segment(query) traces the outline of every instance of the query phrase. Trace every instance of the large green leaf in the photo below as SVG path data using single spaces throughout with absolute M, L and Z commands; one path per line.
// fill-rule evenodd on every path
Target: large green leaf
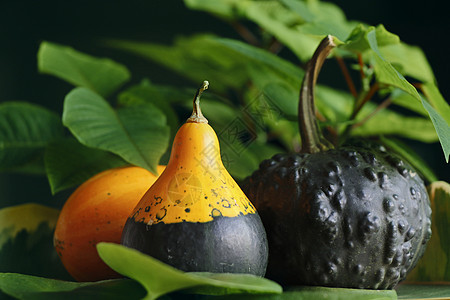
M 311 1 L 283 0 L 282 3 L 288 8 L 297 13 L 306 23 L 300 27 L 300 31 L 316 35 L 324 35 L 331 34 L 337 37 L 341 40 L 345 40 L 354 27 L 354 22 L 348 22 L 343 11 L 335 4 L 327 2 Z
M 428 117 L 428 114 L 423 105 L 418 105 L 417 99 L 411 95 L 397 88 L 393 88 L 389 96 L 392 101 L 392 104 L 395 105 L 405 108 L 423 116 Z
M 447 162 L 448 164 L 450 152 L 450 130 L 449 126 L 450 122 L 450 106 L 445 100 L 440 93 L 437 87 L 434 83 L 430 82 L 422 85 L 422 89 L 429 103 L 423 99 L 422 100 L 423 107 L 425 108 L 429 115 L 432 121 L 440 140 L 441 145 Z
M 384 58 L 396 67 L 400 72 L 406 76 L 412 77 L 423 82 L 434 82 L 435 78 L 432 70 L 422 50 L 418 47 L 408 45 L 404 43 L 397 43 L 399 44 L 394 44 L 382 46 L 379 47 L 380 52 Z
M 290 288 L 281 294 L 268 295 L 270 294 L 262 295 L 233 295 L 217 297 L 208 297 L 204 299 L 210 300 L 214 299 L 221 300 L 231 299 L 236 300 L 311 300 L 330 300 L 328 299 L 337 300 L 397 300 L 397 293 L 393 290 L 375 290 L 355 289 L 339 288 L 317 287 L 312 287 L 306 286 L 304 287 L 300 287 Z
M 428 284 L 429 285 L 421 284 L 415 284 L 417 285 L 409 284 L 401 284 L 396 287 L 396 290 L 398 295 L 398 299 L 417 300 L 428 299 L 432 299 L 441 300 L 450 298 L 450 285 Z
M 280 82 L 272 82 L 265 85 L 262 90 L 264 95 L 273 106 L 280 112 L 284 118 L 295 120 L 297 119 L 298 111 L 298 92 L 283 82 L 279 81 Z
M 286 84 L 290 84 L 297 88 L 301 86 L 301 81 L 304 75 L 304 71 L 290 62 L 262 49 L 258 48 L 237 40 L 221 38 L 212 38 L 213 41 L 229 49 L 238 54 L 247 60 L 247 64 L 246 65 L 255 67 L 260 66 L 264 66 L 266 69 L 264 74 L 267 76 L 274 73 L 284 80 Z
M 428 188 L 431 204 L 432 212 L 432 235 L 423 258 L 419 261 L 417 265 L 408 276 L 408 281 L 413 282 L 421 281 L 422 282 L 447 282 L 450 284 L 450 200 L 450 184 L 442 181 L 438 181 L 432 183 Z
M 358 24 L 353 30 L 343 45 L 340 45 L 340 48 L 345 49 L 349 51 L 359 53 L 363 53 L 369 50 L 373 50 L 380 55 L 379 47 L 383 46 L 396 45 L 400 43 L 400 40 L 398 36 L 389 32 L 385 29 L 383 25 L 380 25 L 376 27 L 372 26 L 367 26 L 363 24 Z
M 250 141 L 247 145 L 241 142 L 236 141 L 232 143 L 227 144 L 229 141 L 229 137 L 222 136 L 219 140 L 221 144 L 221 157 L 225 167 L 230 174 L 237 180 L 241 180 L 250 175 L 253 171 L 257 169 L 258 165 L 258 160 L 253 151 L 249 150 L 248 147 L 254 141 Z
M 285 16 L 292 15 L 293 12 L 283 6 L 280 2 L 274 1 L 246 1 L 240 6 L 241 12 L 245 17 L 245 18 L 254 22 L 278 39 L 281 43 L 285 45 L 303 61 L 307 61 L 312 55 L 320 41 L 325 35 L 312 35 L 308 32 L 304 33 L 299 30 L 295 25 L 302 25 L 301 20 L 293 20 L 293 18 L 288 18 Z
M 127 163 L 124 160 L 110 152 L 103 151 L 98 149 L 86 147 L 73 139 L 61 139 L 50 144 L 47 148 L 45 154 L 45 164 L 48 180 L 53 194 L 66 189 L 79 185 L 94 175 L 104 170 L 124 165 Z
M 450 106 L 443 97 L 439 91 L 438 87 L 433 83 L 429 82 L 422 85 L 421 88 L 424 92 L 425 96 L 429 102 L 433 107 L 447 123 L 448 124 L 450 124 Z
M 448 164 L 450 156 L 450 126 L 442 116 L 424 99 L 422 99 L 422 103 L 425 108 L 428 112 L 430 117 L 438 136 L 444 153 L 445 159 Z
M 228 88 L 241 88 L 249 79 L 246 68 L 254 64 L 266 66 L 270 72 L 275 72 L 285 80 L 299 87 L 303 72 L 301 69 L 269 52 L 236 40 L 221 38 L 209 35 L 199 35 L 188 38 L 180 38 L 176 40 L 173 46 L 164 46 L 160 44 L 125 41 L 109 41 L 108 44 L 114 47 L 134 53 L 151 60 L 155 61 L 196 82 L 200 82 L 206 78 L 210 81 L 215 90 L 222 91 Z
M 442 112 L 448 119 L 449 111 L 448 104 L 446 104 L 439 92 L 432 83 L 425 85 L 425 89 L 434 102 L 434 104 L 440 111 L 436 111 L 427 101 L 423 100 L 417 91 L 405 78 L 399 71 L 397 71 L 391 63 L 383 57 L 379 47 L 379 39 L 375 29 L 371 29 L 364 34 L 364 40 L 370 47 L 373 53 L 372 57 L 374 70 L 376 76 L 379 83 L 398 88 L 407 93 L 420 102 L 428 112 L 432 121 L 444 152 L 446 161 L 448 162 L 450 153 L 450 131 L 448 123 L 445 120 L 438 112 Z M 419 124 L 418 120 L 414 120 L 414 122 L 410 119 L 403 125 L 406 130 L 409 126 L 413 126 L 417 129 L 417 133 L 421 133 L 426 134 L 417 125 Z M 425 134 L 428 136 L 418 139 L 424 141 L 430 141 L 431 135 Z M 414 135 L 404 135 L 410 137 L 414 137 Z M 424 62 L 422 65 L 426 65 Z
M 117 244 L 107 243 L 98 243 L 97 248 L 100 256 L 111 268 L 120 273 L 141 283 L 147 291 L 147 295 L 145 299 L 155 299 L 163 295 L 174 291 L 198 287 L 210 287 L 207 289 L 197 290 L 196 293 L 201 291 L 212 294 L 229 293 L 282 293 L 282 287 L 272 281 L 252 275 L 246 274 L 227 274 L 205 273 L 185 273 L 163 263 L 134 249 L 128 248 Z
M 179 120 L 177 115 L 174 109 L 170 104 L 173 100 L 169 101 L 164 94 L 158 91 L 157 87 L 150 84 L 144 81 L 142 84 L 135 85 L 119 94 L 118 99 L 119 103 L 123 106 L 130 106 L 139 105 L 147 103 L 150 103 L 154 105 L 163 112 L 166 117 L 167 121 L 171 131 L 171 138 L 175 135 L 179 126 Z
M 193 9 L 201 9 L 226 19 L 236 19 L 236 11 L 235 6 L 238 1 L 234 0 L 216 1 L 192 0 L 184 0 L 184 2 L 188 8 Z
M 60 78 L 76 86 L 80 86 L 88 88 L 102 95 L 107 96 L 116 90 L 130 78 L 130 74 L 126 67 L 107 58 L 97 58 L 77 51 L 70 47 L 64 46 L 49 42 L 42 42 L 38 52 L 38 68 L 41 73 L 50 74 Z
M 130 163 L 145 168 L 156 175 L 156 168 L 162 155 L 167 149 L 169 137 L 169 128 L 166 124 L 166 119 L 163 113 L 153 105 L 149 103 L 114 110 L 101 96 L 85 88 L 75 88 L 66 96 L 64 104 L 63 122 L 80 142 L 87 146 L 115 153 Z
M 126 105 L 136 104 L 136 102 L 142 102 L 140 101 L 135 101 L 135 98 L 146 99 L 152 99 L 152 101 L 165 102 L 171 105 L 185 104 L 193 100 L 194 94 L 194 89 L 170 85 L 156 84 L 147 79 L 143 79 L 140 83 L 134 85 L 123 91 L 119 96 L 118 101 L 119 105 Z M 206 93 L 208 94 L 202 95 L 202 99 L 210 97 L 210 93 Z M 133 96 L 129 98 L 120 96 L 123 94 Z
M 352 131 L 354 135 L 363 136 L 388 135 L 393 135 L 401 137 L 404 137 L 428 143 L 438 141 L 438 137 L 432 122 L 427 118 L 406 116 L 387 109 L 383 109 L 377 113 L 361 126 Z M 367 103 L 363 110 L 361 112 L 357 119 L 357 123 L 361 121 L 374 111 L 376 106 L 372 103 Z
M 43 172 L 43 167 L 42 161 L 43 150 L 49 142 L 63 135 L 63 128 L 58 115 L 40 106 L 25 102 L 5 102 L 0 105 L 0 170 L 26 170 L 27 165 L 34 164 L 33 172 Z
M 246 82 L 247 78 L 245 72 L 242 72 L 242 67 L 246 62 L 244 59 L 238 56 L 231 54 L 229 50 L 213 41 L 207 34 L 190 38 L 178 38 L 175 42 L 174 46 L 167 46 L 159 44 L 118 40 L 111 40 L 107 41 L 108 45 L 143 57 L 156 62 L 164 66 L 189 79 L 195 83 L 201 82 L 206 79 L 209 80 L 216 90 L 223 91 L 230 88 L 240 88 Z
M 121 279 L 107 280 L 95 282 L 77 282 L 58 280 L 13 273 L 0 273 L 0 290 L 9 295 L 19 299 L 76 299 L 103 299 L 107 300 L 112 299 L 141 299 L 145 294 L 145 290 L 135 281 L 127 279 Z
M 65 270 L 53 246 L 53 233 L 59 212 L 58 210 L 40 205 L 31 203 L 5 208 L 0 211 L 0 272 L 16 272 L 62 278 L 71 278 Z
M 303 2 L 290 0 L 278 1 L 247 1 L 225 0 L 215 1 L 215 5 L 211 5 L 208 0 L 184 0 L 189 8 L 207 11 L 229 18 L 236 19 L 246 19 L 255 23 L 278 40 L 285 45 L 303 61 L 307 61 L 311 56 L 321 39 L 327 34 L 331 34 L 344 41 L 352 30 L 356 22 L 349 22 L 340 8 L 334 4 L 320 1 L 307 1 Z

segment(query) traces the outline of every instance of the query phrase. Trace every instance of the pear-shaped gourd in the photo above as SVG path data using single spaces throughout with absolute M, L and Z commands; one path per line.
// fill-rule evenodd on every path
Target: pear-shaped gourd
M 264 276 L 267 264 L 268 250 L 266 234 L 259 216 L 254 207 L 227 171 L 222 163 L 217 136 L 201 112 L 199 105 L 200 94 L 209 86 L 206 80 L 194 98 L 194 109 L 192 115 L 175 135 L 169 162 L 165 170 L 143 197 L 129 217 L 123 230 L 121 244 L 136 249 L 184 271 L 231 273 L 246 273 Z

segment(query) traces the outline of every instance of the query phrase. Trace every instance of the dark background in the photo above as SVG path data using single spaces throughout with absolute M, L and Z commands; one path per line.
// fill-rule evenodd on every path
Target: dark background
M 24 1 L 0 0 L 0 102 L 14 100 L 23 100 L 43 105 L 61 114 L 64 96 L 72 87 L 58 79 L 37 73 L 36 62 L 36 55 L 40 42 L 44 40 L 65 44 L 92 55 L 109 57 L 126 65 L 133 75 L 130 85 L 146 76 L 156 82 L 186 85 L 190 84 L 159 67 L 139 58 L 103 47 L 99 41 L 103 38 L 117 38 L 169 43 L 178 35 L 209 31 L 227 37 L 240 38 L 233 29 L 220 20 L 205 13 L 187 10 L 182 1 L 145 1 L 141 0 L 119 1 L 40 1 L 32 0 Z M 442 6 L 445 1 L 394 1 L 390 0 L 366 1 L 349 0 L 343 1 L 334 0 L 344 11 L 349 19 L 358 20 L 373 25 L 384 24 L 387 30 L 398 35 L 404 42 L 422 47 L 433 69 L 441 91 L 445 99 L 450 98 L 448 48 L 447 37 L 449 26 L 446 10 Z M 52 206 L 59 207 L 67 197 L 68 192 L 52 197 L 45 177 L 13 174 L 0 174 L 0 207 L 38 200 Z M 428 145 L 414 142 L 408 142 L 430 165 L 436 171 L 440 179 L 449 181 L 449 169 L 445 162 L 443 153 L 438 143 Z

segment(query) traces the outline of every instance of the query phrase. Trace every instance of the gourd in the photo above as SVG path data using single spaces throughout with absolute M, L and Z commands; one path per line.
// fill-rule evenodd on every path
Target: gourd
M 410 165 L 380 146 L 346 146 L 335 148 L 322 136 L 315 118 L 314 99 L 314 88 L 320 68 L 335 45 L 332 37 L 328 36 L 320 44 L 308 65 L 300 93 L 299 108 L 299 125 L 302 142 L 301 153 L 278 154 L 262 162 L 260 166 L 243 184 L 243 190 L 258 209 L 266 229 L 271 253 L 266 276 L 285 285 L 316 285 L 337 287 L 379 289 L 391 289 L 406 276 L 423 254 L 431 234 L 431 212 L 429 198 L 422 179 Z
M 156 181 L 157 176 L 142 168 L 133 166 L 126 166 L 103 171 L 87 180 L 75 190 L 64 204 L 58 219 L 54 235 L 54 246 L 64 266 L 71 276 L 78 281 L 94 281 L 122 277 L 104 263 L 99 256 L 96 249 L 96 244 L 100 242 L 110 242 L 119 243 L 124 225 L 130 213 L 150 186 Z M 160 174 L 164 170 L 164 166 L 158 166 L 156 171 Z
M 121 240 L 122 245 L 139 250 L 181 270 L 226 273 L 246 273 L 264 276 L 267 264 L 268 250 L 266 234 L 259 216 L 254 207 L 227 171 L 222 163 L 217 136 L 200 109 L 199 100 L 203 91 L 208 88 L 208 82 L 205 81 L 194 98 L 192 115 L 178 131 L 174 139 L 170 158 L 166 168 L 159 178 L 145 194 L 130 215 L 124 228 Z

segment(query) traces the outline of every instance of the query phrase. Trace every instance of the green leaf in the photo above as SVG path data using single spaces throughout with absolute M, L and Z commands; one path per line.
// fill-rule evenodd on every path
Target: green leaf
M 250 66 L 255 65 L 262 65 L 268 68 L 270 72 L 279 74 L 285 81 L 292 82 L 298 87 L 303 76 L 303 71 L 291 63 L 272 54 L 266 51 L 239 41 L 230 39 L 219 38 L 209 35 L 199 35 L 188 38 L 180 38 L 176 40 L 173 46 L 164 46 L 158 44 L 115 40 L 107 41 L 110 46 L 136 54 L 161 64 L 190 79 L 196 83 L 200 82 L 207 78 L 212 84 L 211 88 L 217 91 L 223 91 L 230 88 L 242 88 L 249 79 L 249 76 L 246 69 Z M 228 75 L 233 73 L 233 77 Z
M 408 299 L 412 300 L 412 299 L 416 300 L 427 299 L 450 299 L 450 285 L 437 285 L 439 284 L 431 285 L 433 284 L 428 285 L 416 284 L 418 285 L 406 284 L 401 284 L 396 287 L 396 290 L 398 295 L 398 299 Z
M 62 136 L 63 132 L 63 128 L 58 115 L 40 106 L 29 103 L 16 101 L 14 102 L 5 102 L 0 105 L 0 170 L 15 170 L 32 171 L 32 173 L 41 173 L 43 169 L 42 159 L 43 151 L 47 144 L 56 138 Z
M 335 4 L 318 1 L 305 1 L 305 2 L 286 0 L 282 1 L 240 1 L 226 0 L 216 1 L 212 6 L 208 0 L 185 0 L 189 8 L 207 11 L 224 16 L 229 19 L 244 19 L 249 20 L 255 23 L 265 31 L 273 36 L 278 40 L 285 45 L 303 61 L 305 61 L 309 59 L 320 41 L 325 35 L 330 34 L 335 36 L 339 39 L 344 40 L 350 33 L 355 25 L 355 22 L 348 22 L 342 10 Z
M 127 163 L 119 157 L 109 152 L 87 147 L 81 144 L 77 141 L 73 139 L 62 139 L 50 144 L 47 148 L 45 154 L 45 164 L 48 180 L 53 194 L 66 189 L 77 186 L 99 172 L 109 169 L 125 165 Z
M 234 19 L 236 16 L 236 12 L 235 8 L 236 0 L 220 1 L 215 1 L 193 0 L 183 0 L 186 6 L 191 9 L 197 9 L 201 8 L 202 10 L 207 11 L 220 17 L 230 19 Z
M 398 36 L 387 31 L 383 25 L 380 25 L 376 27 L 372 26 L 367 26 L 363 24 L 358 24 L 353 30 L 350 35 L 345 42 L 345 44 L 339 46 L 340 48 L 348 50 L 352 52 L 362 53 L 368 50 L 372 50 L 379 55 L 381 55 L 380 51 L 378 47 L 386 46 L 391 45 L 396 45 L 400 43 L 400 40 Z
M 377 35 L 373 29 L 366 34 L 366 40 L 375 54 L 373 55 L 374 65 L 374 69 L 378 82 L 384 84 L 399 88 L 412 96 L 416 99 L 422 102 L 422 104 L 428 112 L 443 149 L 446 161 L 448 162 L 450 153 L 450 131 L 448 123 L 443 118 L 428 102 L 423 100 L 417 91 L 381 54 L 378 47 Z M 439 109 L 444 111 L 445 115 L 448 115 L 449 108 L 445 104 L 437 89 L 433 89 L 433 84 L 425 85 L 425 89 L 432 97 L 439 108 Z M 408 126 L 419 125 L 418 119 L 411 122 L 413 120 L 409 120 L 409 122 L 404 124 L 405 128 L 409 128 Z M 417 133 L 423 133 L 417 126 Z M 432 137 L 427 134 L 426 140 L 427 140 Z
M 427 99 L 431 105 L 432 105 L 436 112 L 438 112 L 447 123 L 448 124 L 450 124 L 450 106 L 443 97 L 439 91 L 438 87 L 433 83 L 426 83 L 421 85 L 421 88 Z
M 397 43 L 399 44 L 394 44 L 382 46 L 379 47 L 380 52 L 384 58 L 396 67 L 403 75 L 412 77 L 423 82 L 434 82 L 435 80 L 433 72 L 422 50 L 418 47 L 408 45 L 404 43 Z
M 94 282 L 77 282 L 58 280 L 20 274 L 10 273 L 0 273 L 0 290 L 9 295 L 19 299 L 106 299 L 141 299 L 145 294 L 145 290 L 135 281 L 127 279 L 117 279 Z
M 221 157 L 224 165 L 228 172 L 232 175 L 235 180 L 241 180 L 250 175 L 253 171 L 257 169 L 258 165 L 258 160 L 255 155 L 252 151 L 248 150 L 248 145 L 238 141 L 235 141 L 231 144 L 227 144 L 225 140 L 229 141 L 230 137 L 223 137 L 223 136 L 219 139 L 221 147 Z
M 196 84 L 206 79 L 210 81 L 215 90 L 224 91 L 230 88 L 240 88 L 246 82 L 247 78 L 245 72 L 242 72 L 242 67 L 247 62 L 240 57 L 232 54 L 230 56 L 230 51 L 217 43 L 212 41 L 208 35 L 201 35 L 190 38 L 178 38 L 173 46 L 167 46 L 154 43 L 149 43 L 118 40 L 109 40 L 106 42 L 109 46 L 135 54 L 160 64 L 189 79 Z M 228 75 L 233 73 L 233 77 Z
M 257 140 L 255 142 L 249 145 L 248 150 L 249 151 L 254 154 L 256 158 L 258 166 L 263 160 L 268 159 L 272 157 L 276 154 L 285 152 L 285 150 L 273 144 Z M 256 168 L 251 170 L 252 172 L 256 170 Z M 249 175 L 252 173 L 248 174 Z
M 374 55 L 374 71 L 376 75 L 378 82 L 384 84 L 396 87 L 402 90 L 411 95 L 416 99 L 420 100 L 420 96 L 415 88 L 405 79 L 403 75 L 398 72 L 391 64 L 378 55 Z
M 444 153 L 445 159 L 448 164 L 450 156 L 450 128 L 449 124 L 444 119 L 425 99 L 422 99 L 422 103 L 425 108 L 428 112 L 430 117 L 438 136 Z
M 169 131 L 164 114 L 150 103 L 114 110 L 101 96 L 85 88 L 75 88 L 66 96 L 64 104 L 63 122 L 80 142 L 87 146 L 115 153 L 131 164 L 145 168 L 151 172 L 157 174 L 156 168 L 162 155 L 168 147 Z
M 206 297 L 205 300 L 208 299 L 227 300 L 225 299 L 242 300 L 249 299 L 258 300 L 330 300 L 328 299 L 337 300 L 397 300 L 397 295 L 395 290 L 376 290 L 354 289 L 341 288 L 315 287 L 306 286 L 304 287 L 299 287 L 291 288 L 281 294 L 267 295 L 269 294 L 257 295 L 233 295 L 217 297 Z
M 309 60 L 323 36 L 325 35 L 311 35 L 308 33 L 303 33 L 294 26 L 292 25 L 300 25 L 302 24 L 300 19 L 296 22 L 292 20 L 292 16 L 289 20 L 286 16 L 292 14 L 293 12 L 285 8 L 281 3 L 274 1 L 265 1 L 261 2 L 255 1 L 248 1 L 241 7 L 242 13 L 247 19 L 252 21 L 264 29 L 269 33 L 278 39 L 281 43 L 285 45 L 303 61 Z
M 124 106 L 128 106 L 139 105 L 147 103 L 150 103 L 154 105 L 163 112 L 167 119 L 167 124 L 169 125 L 171 132 L 171 136 L 174 136 L 179 126 L 179 120 L 177 115 L 174 109 L 168 104 L 174 100 L 169 101 L 162 92 L 159 92 L 157 86 L 152 86 L 147 83 L 135 85 L 119 94 L 118 99 L 119 103 Z M 193 98 L 193 95 L 190 97 Z M 184 97 L 181 99 L 185 99 Z
M 446 282 L 450 283 L 450 202 L 450 184 L 442 181 L 437 181 L 428 186 L 428 191 L 430 198 L 432 212 L 432 235 L 424 255 L 415 267 L 407 277 L 408 282 Z
M 275 55 L 265 50 L 246 44 L 246 43 L 231 39 L 219 38 L 212 38 L 212 40 L 238 54 L 247 60 L 247 65 L 260 66 L 266 66 L 266 76 L 268 71 L 276 74 L 286 82 L 292 84 L 296 89 L 301 85 L 301 81 L 304 75 L 304 71 L 290 62 Z
M 53 232 L 58 217 L 59 211 L 55 209 L 36 204 L 26 204 L 5 208 L 0 211 L 0 272 L 16 272 L 62 278 L 71 278 L 64 268 L 53 246 Z
M 42 42 L 38 52 L 38 68 L 41 73 L 53 75 L 66 81 L 74 85 L 88 88 L 104 96 L 109 95 L 130 79 L 130 73 L 126 67 L 107 58 L 97 58 L 77 51 L 70 47 L 60 45 L 48 42 Z
M 413 117 L 405 116 L 387 109 L 383 109 L 377 113 L 361 126 L 353 130 L 353 135 L 364 136 L 389 135 L 395 135 L 400 137 L 404 137 L 428 143 L 437 141 L 438 137 L 431 121 L 421 117 Z M 358 123 L 375 110 L 375 105 L 372 103 L 367 103 L 361 112 L 357 119 Z
M 291 120 L 297 120 L 298 108 L 298 91 L 279 79 L 273 80 L 268 80 L 265 85 L 263 81 L 256 83 L 257 87 L 262 86 L 260 90 L 261 90 L 263 96 L 273 105 L 275 109 L 279 111 L 280 115 L 282 114 L 284 118 Z M 256 71 L 255 74 L 256 77 Z
M 411 95 L 419 101 L 420 97 L 417 91 L 404 77 L 382 54 L 380 50 L 380 46 L 393 45 L 391 44 L 397 45 L 399 42 L 398 36 L 392 34 L 385 30 L 381 25 L 376 28 L 372 27 L 365 29 L 361 26 L 356 29 L 355 30 L 349 42 L 342 47 L 342 48 L 355 51 L 355 50 L 364 51 L 371 49 L 370 56 L 373 61 L 373 67 L 378 82 L 384 84 L 396 87 Z
M 380 139 L 383 145 L 384 145 L 388 148 L 402 157 L 407 161 L 430 182 L 439 180 L 433 171 L 424 160 L 411 149 L 404 143 L 397 139 L 389 138 L 382 136 L 381 135 Z
M 317 85 L 316 88 L 316 101 L 315 101 L 317 108 L 331 124 L 339 125 L 339 123 L 347 121 L 351 113 L 353 105 L 354 99 L 350 93 L 331 88 L 327 86 L 321 85 Z
M 206 286 L 230 293 L 246 292 L 249 293 L 282 293 L 282 288 L 277 284 L 269 280 L 255 276 L 246 274 L 225 274 L 203 273 L 185 273 L 163 263 L 134 249 L 128 248 L 117 244 L 107 243 L 98 243 L 97 248 L 100 256 L 111 268 L 120 273 L 139 282 L 144 286 L 148 293 L 145 299 L 154 299 L 171 292 L 195 287 Z M 208 293 L 210 293 L 215 290 L 209 290 Z
M 418 105 L 417 99 L 409 94 L 397 88 L 394 88 L 390 94 L 389 96 L 391 99 L 394 105 L 397 105 L 410 110 L 414 112 L 423 116 L 428 117 L 428 114 L 423 105 Z

